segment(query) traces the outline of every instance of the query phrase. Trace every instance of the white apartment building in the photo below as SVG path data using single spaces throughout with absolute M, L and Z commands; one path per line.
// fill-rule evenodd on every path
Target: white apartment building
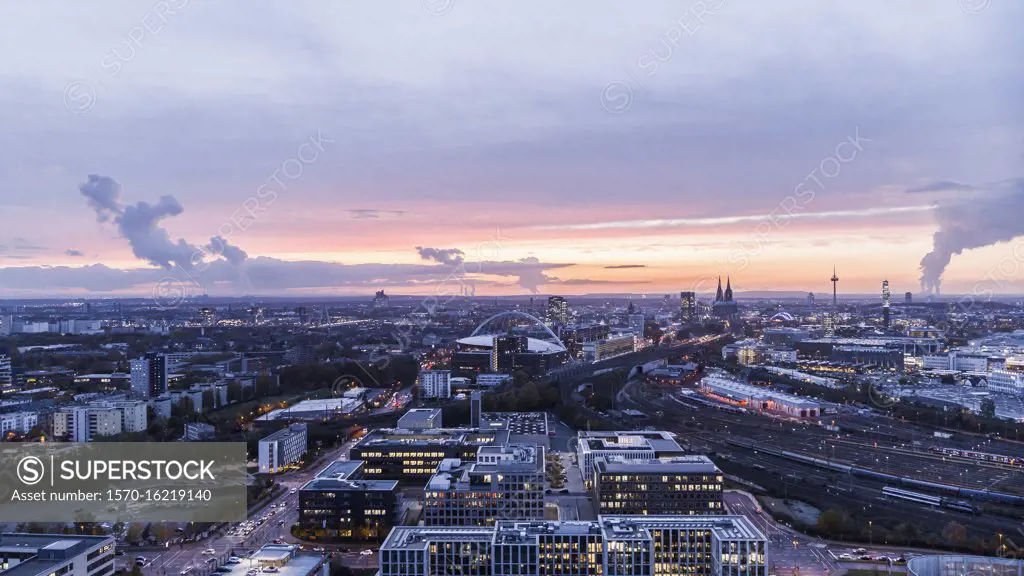
M 279 430 L 260 440 L 258 444 L 258 464 L 260 473 L 276 473 L 286 466 L 299 460 L 307 450 L 308 446 L 307 427 L 305 423 L 295 423 L 286 428 Z
M 485 373 L 477 375 L 476 384 L 478 388 L 494 388 L 500 386 L 505 382 L 512 379 L 511 374 L 499 373 Z
M 146 426 L 133 430 L 124 430 L 124 410 L 112 405 L 97 404 L 88 406 L 76 406 L 62 409 L 51 414 L 51 431 L 54 436 L 62 437 L 74 442 L 89 442 L 98 436 L 107 436 L 119 434 L 126 431 L 144 431 Z M 134 428 L 139 424 L 137 419 L 134 415 L 135 409 L 131 408 L 132 414 L 129 424 Z
M 423 398 L 451 398 L 451 372 L 448 370 L 428 370 L 420 372 L 418 379 Z
M 5 436 L 9 432 L 15 432 L 23 434 L 27 433 L 38 424 L 38 412 L 13 412 L 15 413 L 0 414 L 0 436 Z
M 992 370 L 987 377 L 987 385 L 990 390 L 1015 395 L 1024 395 L 1024 373 L 1004 370 Z
M 12 365 L 10 357 L 6 355 L 0 354 L 0 390 L 5 390 L 13 387 L 13 380 Z

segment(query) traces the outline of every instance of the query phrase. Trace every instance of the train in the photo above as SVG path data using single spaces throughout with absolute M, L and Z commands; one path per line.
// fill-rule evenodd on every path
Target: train
M 883 473 L 868 469 L 844 464 L 824 459 L 811 457 L 806 455 L 757 445 L 752 443 L 733 439 L 728 439 L 727 443 L 740 447 L 791 460 L 857 476 L 881 481 L 895 486 L 920 488 L 963 499 L 982 500 L 1020 506 L 1024 506 L 1024 496 L 1011 494 L 989 490 L 981 490 L 943 484 Z
M 1024 468 L 1024 460 L 1007 455 L 988 453 L 962 449 L 946 447 L 932 447 L 931 450 L 945 455 L 1005 464 L 1012 466 Z
M 946 497 L 941 497 L 888 486 L 884 486 L 882 491 L 885 496 L 914 502 L 958 511 L 973 514 L 977 514 L 980 512 L 977 506 L 971 503 Z

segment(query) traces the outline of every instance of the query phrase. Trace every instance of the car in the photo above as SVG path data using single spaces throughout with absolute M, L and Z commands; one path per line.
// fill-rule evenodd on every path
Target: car
M 227 559 L 226 563 L 229 564 L 237 564 L 241 563 L 241 559 L 236 556 L 232 556 Z
M 214 555 L 217 553 L 215 549 L 211 548 L 206 548 L 208 549 L 203 550 L 202 554 L 207 555 Z
M 138 566 L 145 566 L 148 562 L 147 558 L 143 557 L 144 556 L 140 556 L 135 558 L 135 564 Z
M 251 569 L 247 571 L 246 575 L 249 576 L 258 576 L 259 571 L 255 569 Z
M 193 567 L 189 566 L 187 566 L 178 573 L 182 576 L 185 576 L 189 574 L 193 571 Z
M 371 555 L 375 552 L 373 550 L 369 549 L 368 549 L 360 552 L 360 555 L 367 556 Z
M 279 520 L 277 524 L 279 526 L 283 526 L 285 523 L 285 521 L 283 520 Z
M 204 561 L 208 564 L 212 564 L 217 562 L 216 558 L 209 558 Z
M 843 553 L 838 556 L 839 559 L 844 560 L 853 560 L 854 558 L 851 554 L 845 553 Z
M 268 573 L 275 573 L 279 571 L 277 567 L 273 566 L 268 566 L 264 568 L 263 567 L 263 572 Z
M 283 540 L 280 538 L 275 538 L 273 541 L 274 544 L 279 544 L 283 543 Z
M 218 567 L 215 571 L 215 572 L 220 573 L 228 573 L 232 571 L 232 567 L 227 565 L 225 565 Z
M 289 494 L 295 494 L 297 491 L 297 489 L 295 488 L 291 488 L 289 492 Z

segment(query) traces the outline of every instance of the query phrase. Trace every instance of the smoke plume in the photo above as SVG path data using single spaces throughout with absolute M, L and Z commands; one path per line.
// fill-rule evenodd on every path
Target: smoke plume
M 1024 234 L 1024 220 L 1021 216 L 1024 211 L 1024 179 L 1015 179 L 984 186 L 972 186 L 954 182 L 937 183 L 914 189 L 908 192 L 931 192 L 942 191 L 959 193 L 955 199 L 939 202 L 934 212 L 939 226 L 933 237 L 933 249 L 921 259 L 921 286 L 924 291 L 937 294 L 940 288 L 942 276 L 953 255 L 959 255 L 965 250 L 982 247 L 1009 240 Z

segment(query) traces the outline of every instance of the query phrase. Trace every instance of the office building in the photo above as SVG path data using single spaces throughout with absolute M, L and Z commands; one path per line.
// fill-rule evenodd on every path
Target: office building
M 427 576 L 437 574 L 496 576 L 558 575 L 645 576 L 684 574 L 688 576 L 766 576 L 768 568 L 766 537 L 744 516 L 601 516 L 596 521 L 502 521 L 491 527 L 395 527 L 381 547 L 379 557 L 379 576 Z
M 912 292 L 906 292 L 905 295 L 905 305 L 912 305 L 913 301 L 913 296 Z
M 161 354 L 149 354 L 144 357 L 131 361 L 131 387 L 133 395 L 141 399 L 147 399 L 156 397 L 166 392 L 168 388 L 168 361 L 166 356 Z
M 4 315 L 0 314 L 0 337 L 9 336 L 14 332 L 14 326 L 13 317 L 10 315 Z
M 301 487 L 298 493 L 299 525 L 308 528 L 319 528 L 327 531 L 330 537 L 367 539 L 384 536 L 390 528 L 398 523 L 399 513 L 398 482 L 393 480 L 370 480 L 363 478 L 364 461 L 340 460 L 330 464 L 318 473 L 315 478 Z
M 696 455 L 646 460 L 627 459 L 620 456 L 610 456 L 596 459 L 592 485 L 595 501 L 601 514 L 633 515 L 712 515 L 725 513 L 723 502 L 723 474 L 707 456 Z
M 684 323 L 694 322 L 698 320 L 697 307 L 697 299 L 695 291 L 684 291 L 680 293 L 680 320 Z
M 490 367 L 492 372 L 511 372 L 517 367 L 515 361 L 517 355 L 527 352 L 528 341 L 526 336 L 507 334 L 493 337 L 493 344 L 491 354 L 491 363 Z
M 442 411 L 439 409 L 418 408 L 420 409 L 410 409 L 398 420 L 397 424 L 398 428 L 408 430 L 421 430 L 442 428 Z
M 624 333 L 610 336 L 603 340 L 587 342 L 583 344 L 583 359 L 588 362 L 596 362 L 636 351 L 636 336 L 632 333 Z
M 422 397 L 432 399 L 447 398 L 451 398 L 451 382 L 450 384 L 451 372 L 448 370 L 426 370 L 420 372 L 418 376 L 418 383 L 420 387 Z
M 547 303 L 546 322 L 549 326 L 564 326 L 568 324 L 570 314 L 567 301 L 564 297 L 558 296 L 550 296 Z
M 113 536 L 70 535 L 56 534 L 2 533 L 0 537 L 0 573 L 4 576 L 109 576 L 115 573 L 115 540 Z
M 366 463 L 363 473 L 366 478 L 394 480 L 407 483 L 424 484 L 436 471 L 442 460 L 453 458 L 469 461 L 475 459 L 480 446 L 500 446 L 508 444 L 508 430 L 480 431 L 473 429 L 447 428 L 426 430 L 374 429 L 361 439 L 350 449 L 349 460 L 361 460 Z
M 606 339 L 610 334 L 610 326 L 603 324 L 594 324 L 592 325 L 565 327 L 561 328 L 558 332 L 559 337 L 565 346 L 568 356 L 573 359 L 582 360 L 584 352 L 583 347 L 586 342 L 592 342 Z
M 481 446 L 474 462 L 465 463 L 458 459 L 444 459 L 436 472 L 425 485 L 424 523 L 429 526 L 477 526 L 492 525 L 499 520 L 524 519 L 543 519 L 544 512 L 545 452 L 543 447 L 534 445 L 509 445 L 505 446 Z
M 39 423 L 39 416 L 37 412 L 29 411 L 17 412 L 0 414 L 0 438 L 6 437 L 9 432 L 21 434 L 26 434 Z
M 258 464 L 260 473 L 276 473 L 282 471 L 285 466 L 299 461 L 308 449 L 307 424 L 303 423 L 296 423 L 277 431 L 261 439 L 258 444 Z
M 599 458 L 618 456 L 628 460 L 651 460 L 657 458 L 675 457 L 684 455 L 684 450 L 679 445 L 671 433 L 663 431 L 579 431 L 577 435 L 577 458 L 585 481 L 593 480 L 594 462 Z

